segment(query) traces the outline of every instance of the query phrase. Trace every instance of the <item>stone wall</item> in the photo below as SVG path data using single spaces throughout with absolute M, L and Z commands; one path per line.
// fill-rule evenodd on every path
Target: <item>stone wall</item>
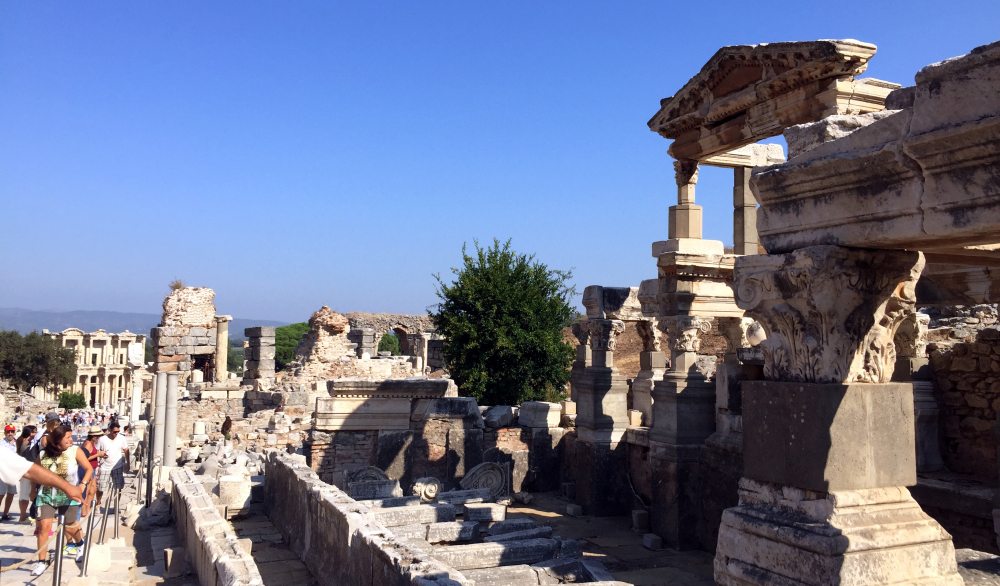
M 163 301 L 163 311 L 160 324 L 151 330 L 151 338 L 155 359 L 155 372 L 176 372 L 180 373 L 179 384 L 183 386 L 187 383 L 192 370 L 201 369 L 205 375 L 214 374 L 218 330 L 215 317 L 214 291 L 208 288 L 184 287 L 172 291 Z M 211 376 L 205 376 L 204 380 L 211 380 Z
M 953 472 L 969 475 L 995 486 L 998 478 L 997 441 L 994 430 L 1000 408 L 1000 326 L 991 326 L 978 331 L 972 340 L 955 342 L 950 345 L 938 342 L 931 343 L 928 348 L 935 379 L 940 410 L 942 455 L 947 468 Z
M 196 571 L 200 582 L 204 584 L 231 586 L 260 586 L 263 582 L 253 557 L 238 544 L 239 539 L 229 523 L 220 514 L 210 495 L 192 471 L 182 468 L 171 471 L 170 478 L 172 483 L 171 506 L 176 532 L 184 544 L 188 559 Z
M 265 503 L 272 523 L 284 536 L 293 550 L 322 584 L 344 586 L 377 584 L 381 586 L 412 585 L 430 586 L 434 584 L 456 586 L 469 583 L 458 572 L 403 545 L 395 539 L 387 528 L 372 518 L 367 507 L 359 504 L 339 489 L 323 482 L 304 462 L 294 457 L 272 452 L 266 464 Z

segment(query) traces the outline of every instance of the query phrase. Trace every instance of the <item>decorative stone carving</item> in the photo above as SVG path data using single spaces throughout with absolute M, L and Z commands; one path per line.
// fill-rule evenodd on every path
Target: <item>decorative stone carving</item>
M 615 350 L 617 337 L 624 332 L 624 323 L 620 320 L 592 319 L 589 323 L 591 342 L 594 350 L 612 352 Z
M 478 489 L 488 489 L 490 493 L 490 499 L 495 501 L 508 495 L 510 483 L 510 475 L 509 464 L 502 464 L 494 462 L 484 462 L 470 469 L 460 482 L 460 486 L 465 490 Z
M 718 318 L 718 327 L 720 332 L 726 340 L 728 345 L 728 353 L 734 354 L 739 348 L 747 348 L 752 346 L 748 333 L 753 326 L 760 327 L 754 319 L 746 317 L 740 318 L 727 318 Z
M 698 162 L 693 160 L 677 160 L 673 163 L 675 171 L 675 180 L 679 190 L 678 195 L 678 203 L 694 203 L 694 187 L 698 180 Z
M 637 330 L 639 335 L 643 342 L 643 350 L 647 352 L 661 352 L 661 332 L 656 319 L 650 318 L 637 322 Z
M 628 321 L 634 321 L 643 317 L 638 287 L 608 287 L 595 285 L 585 287 L 582 299 L 582 303 L 586 310 L 587 317 L 591 319 L 612 319 Z
M 876 49 L 874 45 L 852 40 L 832 40 L 722 47 L 673 97 L 662 100 L 659 110 L 648 123 L 649 129 L 673 141 L 669 153 L 677 159 L 702 160 L 781 133 L 784 128 L 836 114 L 853 114 L 881 110 L 886 96 L 899 85 L 870 79 L 856 80 L 852 77 L 863 72 Z
M 927 335 L 930 319 L 928 315 L 914 312 L 908 315 L 901 321 L 897 330 L 895 340 L 897 355 L 901 357 L 926 358 L 927 354 Z
M 712 327 L 712 319 L 698 316 L 676 316 L 662 319 L 661 323 L 665 326 L 672 350 L 677 353 L 690 352 L 696 353 L 700 350 L 701 340 L 701 335 L 710 331 Z
M 383 481 L 390 480 L 384 471 L 376 467 L 369 466 L 355 471 L 348 474 L 347 479 L 348 483 L 360 482 Z
M 577 341 L 580 346 L 586 346 L 590 344 L 590 326 L 589 321 L 584 318 L 573 323 L 571 327 L 572 332 Z
M 894 335 L 901 321 L 914 311 L 916 282 L 924 265 L 923 254 L 909 251 L 875 251 L 826 246 L 814 246 L 783 255 L 749 256 L 737 258 L 735 276 L 737 304 L 766 327 L 769 338 L 760 344 L 764 357 L 764 377 L 769 380 L 842 383 L 859 382 L 881 383 L 890 381 L 895 361 Z
M 440 481 L 433 477 L 423 477 L 416 480 L 412 488 L 412 495 L 420 497 L 421 502 L 433 502 L 441 491 L 442 485 Z

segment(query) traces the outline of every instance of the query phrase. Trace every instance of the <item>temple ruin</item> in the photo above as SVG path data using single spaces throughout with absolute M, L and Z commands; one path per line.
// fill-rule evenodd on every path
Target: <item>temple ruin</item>
M 673 96 L 663 100 L 647 126 L 671 142 L 677 202 L 669 208 L 667 240 L 651 243 L 657 273 L 635 286 L 588 286 L 583 293 L 584 314 L 571 326 L 577 350 L 565 401 L 480 406 L 442 372 L 444 341 L 423 318 L 317 310 L 289 368 L 276 372 L 274 327 L 247 328 L 243 380 L 225 373 L 228 316 L 217 316 L 211 289 L 181 287 L 165 299 L 163 321 L 152 333 L 157 377 L 148 407 L 163 505 L 168 498 L 192 569 L 203 584 L 260 584 L 275 551 L 241 541 L 236 528 L 248 518 L 267 526 L 300 583 L 460 585 L 625 584 L 630 562 L 593 555 L 594 542 L 560 532 L 556 519 L 616 519 L 648 552 L 691 552 L 702 557 L 701 582 L 730 586 L 959 584 L 979 570 L 966 556 L 1000 553 L 1000 511 L 994 503 L 1000 488 L 1000 454 L 994 429 L 1000 409 L 1000 319 L 996 309 L 1000 192 L 1000 42 L 921 70 L 910 87 L 862 76 L 876 46 L 851 39 L 723 47 Z M 701 164 L 733 169 L 733 252 L 702 236 L 703 211 L 694 194 Z M 640 338 L 638 374 L 627 376 L 616 362 L 626 330 Z M 542 492 L 560 501 L 537 519 L 514 513 Z M 379 355 L 378 338 L 391 332 L 400 339 L 404 356 Z M 651 560 L 642 570 L 667 576 L 675 569 Z M 784 135 L 789 151 L 760 141 Z

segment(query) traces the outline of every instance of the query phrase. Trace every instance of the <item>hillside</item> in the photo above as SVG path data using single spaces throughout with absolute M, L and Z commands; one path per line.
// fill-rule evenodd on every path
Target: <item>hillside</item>
M 45 311 L 16 308 L 0 308 L 0 330 L 15 330 L 23 334 L 44 329 L 57 332 L 70 327 L 75 327 L 88 332 L 100 329 L 110 332 L 128 331 L 148 335 L 150 329 L 160 322 L 160 314 L 132 313 L 108 311 L 81 310 L 67 311 Z M 236 318 L 230 324 L 230 338 L 241 339 L 245 328 L 256 326 L 276 326 L 285 325 L 283 321 Z

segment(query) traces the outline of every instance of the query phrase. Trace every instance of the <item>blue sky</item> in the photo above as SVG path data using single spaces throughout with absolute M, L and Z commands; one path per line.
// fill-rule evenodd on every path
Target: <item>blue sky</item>
M 219 312 L 250 318 L 302 321 L 323 303 L 343 311 L 422 312 L 435 301 L 433 273 L 448 274 L 465 242 L 512 238 L 513 246 L 556 268 L 573 269 L 575 284 L 635 285 L 656 275 L 649 243 L 666 238 L 667 207 L 676 199 L 668 143 L 644 126 L 662 99 L 677 90 L 723 45 L 852 37 L 880 46 L 866 75 L 910 85 L 918 68 L 998 39 L 1000 2 L 815 3 L 807 2 L 465 2 L 2 2 L 0 10 L 0 307 L 157 312 L 171 279 L 215 288 Z M 705 206 L 705 236 L 731 242 L 731 171 L 702 170 L 697 200 Z

